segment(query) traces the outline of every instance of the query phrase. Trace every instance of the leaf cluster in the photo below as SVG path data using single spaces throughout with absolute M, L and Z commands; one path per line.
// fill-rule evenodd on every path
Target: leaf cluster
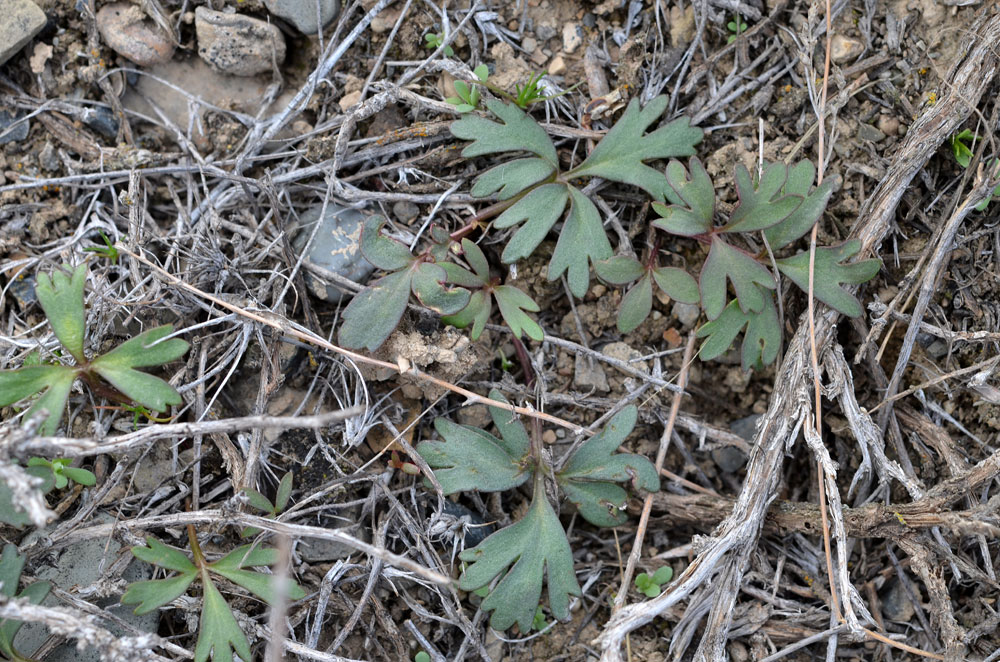
M 662 585 L 670 581 L 673 576 L 673 569 L 669 566 L 662 566 L 655 571 L 652 576 L 644 572 L 639 574 L 634 581 L 636 588 L 645 595 L 650 598 L 655 598 L 660 594 Z
M 500 436 L 442 418 L 435 419 L 435 427 L 443 440 L 421 442 L 416 449 L 432 469 L 445 495 L 474 490 L 490 492 L 512 489 L 532 480 L 532 500 L 523 518 L 491 535 L 478 546 L 460 553 L 460 559 L 470 564 L 459 578 L 459 588 L 471 592 L 491 586 L 480 608 L 492 612 L 491 626 L 502 631 L 517 623 L 522 633 L 529 633 L 536 619 L 543 583 L 547 586 L 549 610 L 558 621 L 569 618 L 569 597 L 581 595 L 574 571 L 571 547 L 557 515 L 545 494 L 544 477 L 552 475 L 560 490 L 586 520 L 599 526 L 616 526 L 625 522 L 626 491 L 621 484 L 649 491 L 659 490 L 659 477 L 651 462 L 643 456 L 615 452 L 635 426 L 637 409 L 630 405 L 614 416 L 603 429 L 576 449 L 558 472 L 550 466 L 521 423 L 506 408 L 490 407 L 490 414 Z M 507 402 L 495 389 L 490 394 L 491 399 Z
M 972 150 L 976 141 L 980 139 L 979 136 L 968 129 L 963 129 L 962 131 L 954 135 L 949 138 L 949 143 L 956 161 L 963 168 L 968 168 L 974 155 Z M 1000 184 L 993 191 L 991 195 L 979 203 L 974 209 L 981 211 L 985 210 L 992 200 L 1000 198 Z M 991 165 L 991 171 L 996 171 L 998 160 L 994 159 Z
M 275 497 L 273 502 L 255 489 L 247 487 L 243 491 L 252 507 L 263 513 L 265 517 L 275 518 L 287 507 L 293 487 L 293 473 L 289 470 L 281 479 L 277 487 Z M 245 527 L 240 535 L 245 538 L 255 536 L 261 532 L 260 528 L 252 527 Z
M 17 548 L 11 544 L 6 544 L 0 554 L 0 594 L 8 598 L 17 598 L 26 599 L 32 604 L 39 605 L 51 589 L 51 584 L 46 581 L 36 581 L 18 593 L 18 589 L 20 578 L 26 559 L 18 553 Z M 11 619 L 0 619 L 0 658 L 6 662 L 31 662 L 31 660 L 18 652 L 14 647 L 14 640 L 24 622 Z
M 137 558 L 175 573 L 168 578 L 132 583 L 121 599 L 122 604 L 136 604 L 135 614 L 143 614 L 166 605 L 184 594 L 195 580 L 200 580 L 202 587 L 202 607 L 194 656 L 195 662 L 204 662 L 210 658 L 215 662 L 232 662 L 234 651 L 243 661 L 252 659 L 249 642 L 217 585 L 218 578 L 223 578 L 245 589 L 271 606 L 279 600 L 279 589 L 273 576 L 253 571 L 247 568 L 271 566 L 279 561 L 277 550 L 249 545 L 240 546 L 218 560 L 209 562 L 203 556 L 192 528 L 189 528 L 189 539 L 193 552 L 193 560 L 183 553 L 165 545 L 152 537 L 147 537 L 147 547 L 134 546 L 131 551 Z M 289 579 L 286 594 L 291 600 L 298 600 L 306 596 L 297 583 Z
M 548 267 L 548 279 L 554 281 L 565 275 L 572 293 L 582 298 L 590 283 L 590 265 L 613 256 L 598 208 L 580 188 L 582 180 L 597 177 L 636 186 L 655 200 L 665 201 L 669 190 L 665 177 L 645 161 L 694 154 L 694 146 L 702 139 L 702 130 L 691 127 L 685 117 L 646 132 L 664 113 L 668 99 L 659 96 L 643 108 L 633 99 L 622 116 L 584 161 L 565 171 L 555 146 L 544 129 L 516 105 L 488 99 L 484 103 L 497 121 L 469 113 L 451 125 L 454 136 L 471 141 L 461 153 L 468 158 L 496 154 L 519 155 L 484 172 L 474 183 L 470 194 L 481 199 L 496 195 L 503 210 L 492 223 L 496 230 L 514 229 L 499 258 L 507 266 L 530 256 L 551 231 L 558 230 L 559 239 Z M 500 281 L 479 246 L 465 238 L 466 232 L 478 228 L 478 223 L 452 235 L 437 226 L 430 229 L 430 246 L 416 255 L 400 242 L 381 233 L 385 222 L 377 217 L 367 222 L 361 236 L 361 251 L 373 265 L 390 273 L 370 284 L 344 310 L 339 342 L 349 348 L 376 349 L 387 339 L 405 311 L 411 293 L 425 306 L 445 316 L 446 321 L 460 327 L 472 325 L 472 337 L 478 338 L 492 312 L 494 302 L 515 335 L 541 339 L 542 330 L 528 314 L 540 309 L 525 293 Z M 518 91 L 518 99 L 526 104 L 536 97 L 539 76 Z
M 171 325 L 160 326 L 144 332 L 102 355 L 89 360 L 84 353 L 86 326 L 83 295 L 87 274 L 86 263 L 73 268 L 65 266 L 50 275 L 40 273 L 37 278 L 36 292 L 38 300 L 63 348 L 75 360 L 75 365 L 50 364 L 30 365 L 16 370 L 0 371 L 0 407 L 11 405 L 34 395 L 39 395 L 22 419 L 26 422 L 41 412 L 45 412 L 39 431 L 42 435 L 53 435 L 58 429 L 73 383 L 81 377 L 93 385 L 101 380 L 114 387 L 112 393 L 127 402 L 133 401 L 153 411 L 162 412 L 169 406 L 183 402 L 177 391 L 165 381 L 137 369 L 165 364 L 182 356 L 188 350 L 188 343 L 180 339 L 165 339 L 174 332 Z
M 481 93 L 478 86 L 474 81 L 472 84 L 462 80 L 456 80 L 454 84 L 457 96 L 445 98 L 446 102 L 455 106 L 457 111 L 461 113 L 465 113 L 479 108 L 481 97 Z M 474 76 L 477 78 L 479 83 L 487 83 L 489 72 L 488 68 L 486 64 L 480 64 L 473 71 Z

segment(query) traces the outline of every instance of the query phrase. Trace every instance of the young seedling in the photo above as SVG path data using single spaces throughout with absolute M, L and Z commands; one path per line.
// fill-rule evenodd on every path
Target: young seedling
M 469 112 L 478 108 L 481 98 L 481 94 L 478 85 L 474 82 L 471 84 L 461 80 L 456 80 L 454 84 L 455 89 L 458 96 L 445 98 L 446 102 L 455 106 L 458 112 L 463 113 Z M 487 83 L 489 72 L 488 68 L 486 64 L 481 64 L 473 70 L 473 73 L 480 83 Z
M 92 246 L 84 248 L 84 251 L 93 253 L 111 261 L 112 264 L 116 265 L 119 257 L 119 252 L 114 244 L 102 231 L 98 230 L 99 234 L 105 245 L 106 246 Z
M 243 490 L 247 497 L 249 504 L 254 508 L 263 513 L 265 517 L 275 518 L 286 508 L 291 495 L 293 484 L 293 474 L 290 470 L 280 479 L 273 503 L 266 497 L 256 490 L 247 487 Z M 252 527 L 245 527 L 240 534 L 243 538 L 255 536 L 261 532 L 260 528 Z
M 745 32 L 748 26 L 742 19 L 740 15 L 736 13 L 734 20 L 727 22 L 727 28 L 731 34 L 729 36 L 727 40 L 727 44 L 731 44 L 741 35 Z
M 153 411 L 162 412 L 169 406 L 181 404 L 182 399 L 178 392 L 165 381 L 136 369 L 166 364 L 182 356 L 188 350 L 188 343 L 180 339 L 165 339 L 174 331 L 171 325 L 160 326 L 144 332 L 103 355 L 89 360 L 84 353 L 84 339 L 86 328 L 83 294 L 87 275 L 86 263 L 73 268 L 64 267 L 54 272 L 51 277 L 43 273 L 38 274 L 36 289 L 38 300 L 62 346 L 75 361 L 75 365 L 50 364 L 34 365 L 8 371 L 0 371 L 0 407 L 11 405 L 36 394 L 40 394 L 22 419 L 27 422 L 40 413 L 43 417 L 38 433 L 52 436 L 58 429 L 73 383 L 81 377 L 103 394 L 126 402 L 133 401 Z M 102 379 L 115 388 L 109 389 L 101 383 Z
M 38 606 L 51 590 L 51 584 L 45 580 L 32 583 L 18 594 L 18 589 L 20 578 L 26 559 L 18 553 L 17 548 L 11 544 L 6 544 L 0 556 L 0 595 L 10 599 L 14 598 L 25 599 L 30 603 Z M 29 658 L 23 655 L 14 647 L 14 640 L 24 622 L 0 618 L 0 659 L 4 662 L 34 662 Z
M 582 517 L 597 526 L 616 526 L 625 522 L 626 491 L 618 483 L 627 483 L 635 489 L 658 491 L 659 475 L 646 457 L 615 452 L 635 426 L 637 411 L 633 405 L 621 410 L 600 432 L 580 446 L 557 473 L 542 452 L 539 439 L 530 440 L 524 427 L 508 410 L 490 406 L 489 411 L 500 436 L 440 418 L 434 424 L 443 441 L 423 441 L 416 449 L 432 468 L 445 494 L 475 490 L 490 492 L 508 490 L 532 480 L 532 500 L 525 515 L 517 522 L 490 535 L 475 548 L 463 551 L 458 558 L 471 564 L 463 569 L 458 586 L 469 593 L 492 586 L 480 607 L 485 611 L 492 611 L 491 626 L 502 631 L 517 623 L 522 634 L 530 631 L 536 622 L 543 584 L 547 584 L 549 610 L 558 621 L 569 618 L 569 597 L 582 594 L 573 569 L 573 554 L 561 523 L 546 495 L 545 479 L 552 475 L 560 491 L 574 504 Z M 490 394 L 491 399 L 507 402 L 495 389 Z
M 425 651 L 421 651 L 416 654 L 414 658 L 414 662 L 431 662 L 431 658 L 429 654 Z
M 980 136 L 974 134 L 970 129 L 965 129 L 948 139 L 955 159 L 963 169 L 968 167 L 974 154 L 972 150 Z M 994 199 L 1000 198 L 1000 184 L 993 191 L 991 195 L 979 203 L 974 209 L 981 211 L 985 210 L 990 203 Z M 994 159 L 991 165 L 991 172 L 995 172 L 997 168 L 998 160 Z M 969 140 L 969 144 L 965 143 Z
M 279 561 L 278 551 L 247 545 L 239 547 L 220 559 L 210 562 L 204 556 L 197 540 L 193 526 L 188 525 L 188 536 L 193 559 L 151 537 L 146 537 L 147 547 L 132 546 L 131 552 L 139 559 L 177 573 L 165 579 L 138 582 L 131 585 L 121 599 L 122 604 L 137 604 L 135 614 L 143 614 L 168 604 L 185 593 L 196 579 L 202 583 L 202 608 L 194 657 L 195 662 L 204 662 L 210 658 L 215 662 L 233 662 L 233 651 L 243 660 L 252 660 L 249 642 L 222 594 L 217 587 L 215 576 L 222 577 L 242 587 L 273 607 L 281 597 L 274 576 L 252 571 L 246 568 L 272 566 Z M 286 597 L 292 601 L 305 597 L 305 592 L 290 578 L 286 586 Z
M 54 486 L 58 489 L 66 488 L 69 479 L 83 486 L 94 486 L 96 482 L 96 476 L 88 470 L 69 466 L 72 460 L 68 458 L 57 458 L 50 461 L 39 457 L 33 457 L 28 460 L 27 467 L 45 467 L 51 471 L 53 478 Z
M 635 578 L 634 582 L 637 589 L 649 598 L 656 598 L 661 592 L 661 586 L 671 580 L 674 572 L 670 566 L 663 566 L 656 570 L 654 574 L 641 573 Z
M 443 44 L 443 38 L 440 34 L 434 33 L 429 33 L 425 35 L 425 47 L 429 49 L 435 50 Z M 443 52 L 446 57 L 452 57 L 455 53 L 450 45 L 445 47 Z

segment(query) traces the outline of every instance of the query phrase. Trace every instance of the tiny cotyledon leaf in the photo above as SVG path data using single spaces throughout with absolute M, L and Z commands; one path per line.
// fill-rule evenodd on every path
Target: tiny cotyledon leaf
M 630 483 L 633 488 L 654 491 L 659 490 L 659 478 L 655 468 L 648 458 L 638 455 L 615 452 L 634 428 L 637 418 L 637 407 L 629 405 L 613 417 L 599 433 L 580 446 L 556 477 L 560 486 L 585 519 L 599 526 L 615 526 L 624 523 L 627 518 L 623 511 L 628 494 L 617 483 Z

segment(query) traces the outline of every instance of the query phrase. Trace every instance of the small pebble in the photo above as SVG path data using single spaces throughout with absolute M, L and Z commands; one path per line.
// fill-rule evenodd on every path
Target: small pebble
M 151 66 L 169 61 L 174 53 L 174 45 L 169 35 L 142 11 L 139 6 L 126 2 L 115 2 L 104 6 L 97 12 L 96 19 L 98 29 L 105 43 L 118 54 L 140 66 Z
M 560 75 L 565 73 L 567 67 L 563 56 L 560 53 L 553 58 L 548 68 L 549 75 Z
M 557 28 L 553 25 L 547 23 L 538 25 L 535 30 L 535 34 L 538 39 L 544 42 L 557 35 Z
M 858 127 L 858 137 L 869 142 L 879 142 L 885 138 L 885 134 L 874 126 L 862 122 Z
M 831 58 L 834 63 L 840 64 L 848 62 L 860 56 L 864 49 L 864 45 L 861 41 L 849 38 L 839 34 L 834 34 L 831 39 Z
M 899 122 L 897 118 L 887 115 L 882 115 L 879 117 L 876 127 L 887 136 L 896 136 L 899 132 Z
M 11 113 L 4 110 L 0 110 L 0 145 L 12 142 L 19 142 L 27 138 L 30 128 L 29 120 L 24 120 L 19 123 L 15 124 L 20 118 L 20 114 Z
M 3 16 L 0 20 L 0 66 L 12 57 L 43 29 L 47 21 L 46 14 L 31 0 L 5 0 L 2 4 Z
M 403 200 L 393 204 L 392 209 L 393 214 L 399 222 L 405 224 L 417 217 L 420 211 L 419 207 L 413 202 Z
M 318 34 L 320 24 L 325 27 L 340 13 L 340 0 L 318 0 L 319 8 L 319 23 L 317 19 L 317 0 L 265 0 L 265 4 L 269 12 L 288 21 L 304 34 L 309 35 Z
M 581 26 L 576 23 L 567 23 L 564 27 L 562 31 L 563 47 L 563 51 L 568 54 L 575 52 L 583 43 L 583 34 Z
M 672 307 L 672 313 L 684 327 L 692 327 L 698 320 L 701 313 L 699 306 L 696 304 L 691 304 L 675 302 Z
M 280 66 L 284 61 L 286 51 L 284 37 L 277 27 L 264 21 L 240 14 L 228 14 L 211 10 L 200 5 L 195 11 L 195 21 L 199 56 L 213 68 L 223 73 L 240 76 L 252 76 L 272 70 L 272 60 Z
M 80 115 L 81 121 L 90 128 L 109 139 L 116 139 L 119 126 L 119 123 L 110 109 L 104 106 L 99 106 L 85 109 Z
M 531 37 L 525 37 L 522 41 L 521 45 L 523 49 L 529 53 L 533 53 L 537 47 L 538 43 L 537 40 Z
M 330 200 L 327 205 L 326 214 L 306 254 L 304 261 L 334 272 L 353 281 L 363 284 L 376 268 L 361 255 L 359 240 L 363 224 L 367 216 L 358 210 L 340 205 Z M 335 285 L 323 282 L 307 271 L 304 278 L 312 293 L 320 299 L 334 303 L 341 301 L 345 295 L 344 291 Z M 301 214 L 301 228 L 293 240 L 292 247 L 297 252 L 301 252 L 322 212 L 322 205 L 318 205 Z

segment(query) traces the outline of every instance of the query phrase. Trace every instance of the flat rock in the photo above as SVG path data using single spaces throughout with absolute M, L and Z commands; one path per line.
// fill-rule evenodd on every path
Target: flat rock
M 265 0 L 265 5 L 270 13 L 287 21 L 293 25 L 301 32 L 308 35 L 317 34 L 320 26 L 326 26 L 338 16 L 340 9 L 340 0 Z M 319 14 L 317 18 L 317 3 L 319 7 Z
M 104 6 L 96 14 L 97 26 L 102 38 L 107 45 L 118 54 L 140 66 L 150 66 L 170 60 L 174 53 L 174 44 L 169 34 L 148 17 L 138 6 L 128 2 L 116 2 Z
M 851 61 L 861 55 L 864 50 L 864 45 L 861 41 L 843 36 L 839 34 L 834 34 L 831 38 L 831 58 L 834 63 L 841 64 Z
M 43 11 L 31 0 L 4 0 L 2 4 L 3 13 L 0 17 L 0 66 L 19 51 L 36 35 L 41 31 L 47 20 Z
M 284 38 L 277 27 L 261 20 L 240 14 L 217 12 L 200 5 L 195 11 L 195 22 L 199 56 L 212 67 L 221 72 L 238 76 L 252 76 L 271 71 L 273 62 L 280 65 L 284 62 L 286 50 Z
M 326 213 L 305 255 L 304 262 L 333 272 L 350 280 L 363 284 L 376 268 L 361 254 L 359 241 L 363 224 L 367 217 L 363 212 L 328 201 Z M 345 295 L 344 290 L 332 283 L 328 283 L 307 271 L 304 277 L 311 292 L 320 299 L 334 303 L 341 301 Z M 291 244 L 296 252 L 302 251 L 322 213 L 322 205 L 318 205 L 301 214 L 301 228 Z
M 0 145 L 12 142 L 18 142 L 24 140 L 28 135 L 30 127 L 29 121 L 25 119 L 22 120 L 22 114 L 0 110 Z

